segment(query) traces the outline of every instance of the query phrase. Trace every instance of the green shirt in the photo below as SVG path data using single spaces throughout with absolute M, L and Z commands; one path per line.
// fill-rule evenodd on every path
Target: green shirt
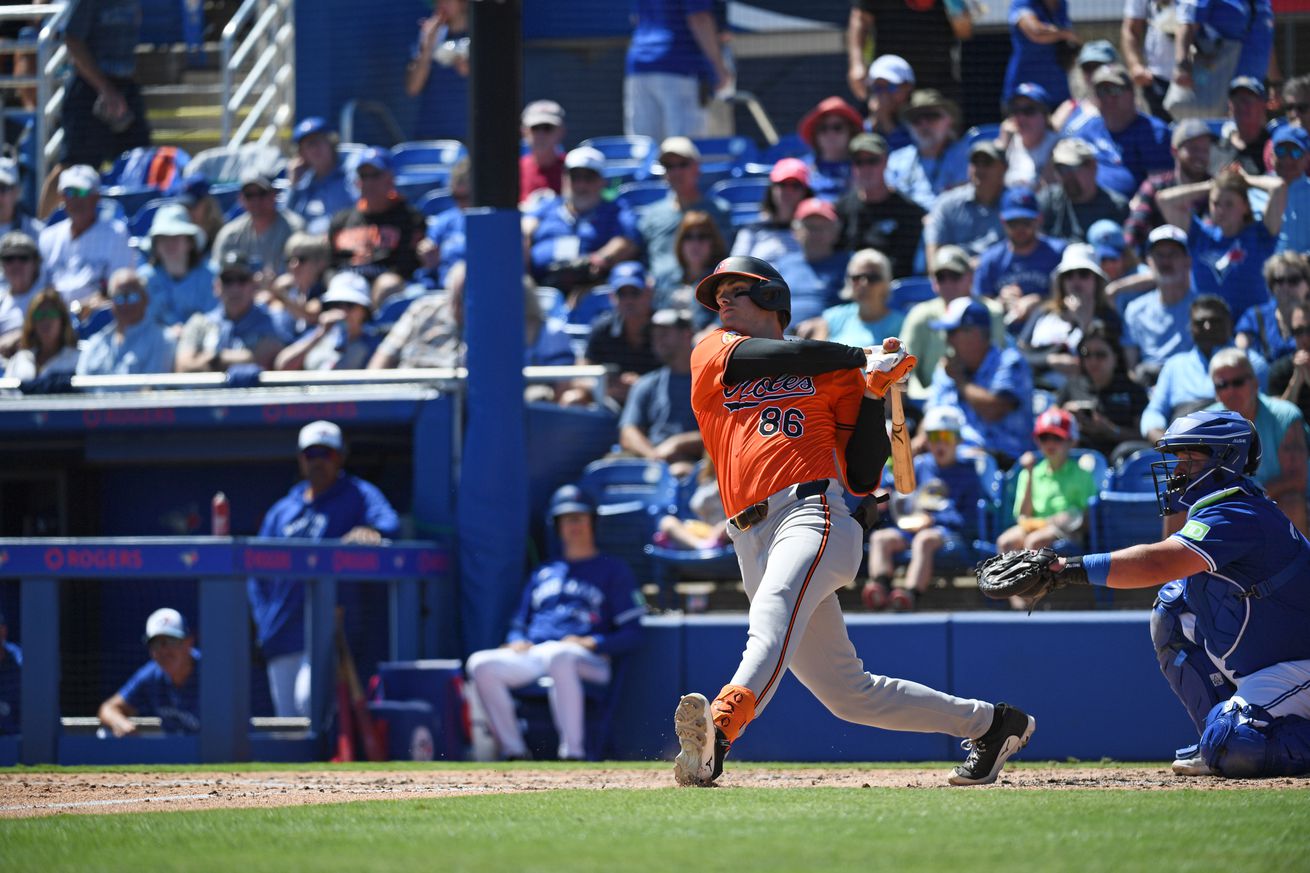
M 1091 471 L 1082 468 L 1075 458 L 1069 458 L 1059 470 L 1053 470 L 1045 458 L 1033 468 L 1032 517 L 1047 518 L 1062 512 L 1085 512 L 1091 496 L 1095 493 L 1095 483 Z M 1015 497 L 1014 512 L 1015 518 L 1020 517 L 1029 474 L 1029 470 L 1022 470 L 1019 475 Z

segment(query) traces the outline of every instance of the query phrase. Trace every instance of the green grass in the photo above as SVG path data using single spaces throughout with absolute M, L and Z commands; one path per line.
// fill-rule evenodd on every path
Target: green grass
M 943 871 L 1126 871 L 1303 870 L 1310 868 L 1310 798 L 1304 790 L 1067 791 L 842 789 L 563 791 L 265 809 L 113 815 L 72 815 L 0 822 L 0 857 L 5 871 L 113 870 L 148 871 L 437 871 L 611 871 L 726 870 L 737 872 L 850 870 Z

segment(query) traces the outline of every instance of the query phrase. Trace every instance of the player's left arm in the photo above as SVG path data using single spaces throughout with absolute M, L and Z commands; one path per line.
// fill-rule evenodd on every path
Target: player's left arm
M 853 428 L 846 443 L 844 455 L 848 489 L 856 495 L 866 494 L 877 488 L 880 483 L 883 470 L 890 453 L 890 443 L 886 427 L 885 402 L 866 390 L 860 400 Z M 839 417 L 838 428 L 843 427 Z
M 812 340 L 777 340 L 751 337 L 738 341 L 733 349 L 724 373 L 723 382 L 728 385 L 735 384 L 751 379 L 785 375 L 814 376 L 846 369 L 862 369 L 867 365 L 864 349 L 831 342 Z

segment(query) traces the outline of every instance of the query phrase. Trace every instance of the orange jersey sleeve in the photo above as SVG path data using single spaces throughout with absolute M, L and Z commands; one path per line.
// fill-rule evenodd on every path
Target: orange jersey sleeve
M 835 476 L 845 484 L 844 453 L 857 418 L 864 387 L 863 373 L 854 368 L 813 376 L 784 375 L 724 385 L 723 376 L 735 345 L 748 337 L 719 328 L 697 344 L 692 355 L 692 404 L 707 451 L 714 463 L 725 512 L 731 517 L 771 494 L 796 483 Z

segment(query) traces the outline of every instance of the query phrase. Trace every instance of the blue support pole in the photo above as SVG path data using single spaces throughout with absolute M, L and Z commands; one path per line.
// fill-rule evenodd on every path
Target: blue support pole
M 460 436 L 455 429 L 457 423 L 456 404 L 462 402 L 458 394 L 451 394 L 420 403 L 414 423 L 413 440 L 413 512 L 417 535 L 425 539 L 436 539 L 453 545 L 455 525 L 455 470 L 451 459 L 459 457 Z M 444 572 L 422 579 L 420 598 L 423 606 L 416 605 L 410 619 L 420 626 L 419 648 L 414 657 L 437 658 L 456 658 L 460 656 L 459 604 L 455 570 L 452 566 Z
M 305 650 L 311 666 L 311 686 L 310 709 L 311 731 L 323 741 L 329 713 L 333 702 L 333 684 L 335 677 L 333 650 L 333 637 L 335 625 L 335 609 L 337 602 L 337 582 L 335 578 L 324 578 L 306 582 L 306 595 Z
M 249 724 L 250 712 L 250 652 L 249 627 L 244 579 L 205 578 L 199 584 L 200 634 L 198 644 L 202 654 L 200 686 L 200 759 L 207 764 L 250 760 Z
M 22 579 L 20 594 L 20 610 L 23 633 L 24 661 L 21 688 L 21 762 L 28 765 L 56 763 L 60 724 L 60 677 L 59 584 L 57 579 Z

